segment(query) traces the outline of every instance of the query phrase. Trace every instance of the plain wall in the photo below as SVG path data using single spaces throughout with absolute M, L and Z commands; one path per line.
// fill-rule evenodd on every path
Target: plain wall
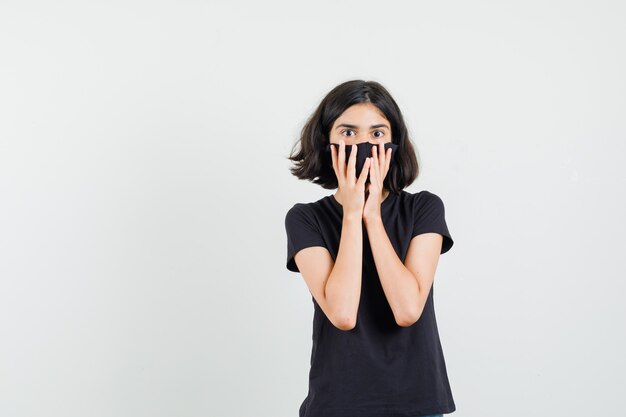
M 624 234 L 626 205 L 626 6 L 620 1 L 518 1 L 360 2 L 40 1 L 0 2 L 0 416 L 295 417 L 307 391 L 313 305 L 302 276 L 286 270 L 285 213 L 295 203 L 316 200 L 333 192 L 291 176 L 286 158 L 308 116 L 335 84 L 357 78 L 382 82 L 400 105 L 419 153 L 423 173 L 407 191 L 431 190 L 443 199 L 454 248 L 441 257 L 434 285 L 437 319 L 458 417 L 588 416 L 618 413 L 626 386 Z

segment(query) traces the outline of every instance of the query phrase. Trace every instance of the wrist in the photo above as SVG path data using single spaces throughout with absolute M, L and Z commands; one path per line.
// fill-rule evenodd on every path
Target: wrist
M 376 214 L 364 216 L 363 220 L 366 226 L 376 225 L 378 224 L 382 225 L 383 224 L 381 215 L 380 213 L 376 213 Z
M 355 213 L 344 213 L 343 215 L 343 219 L 342 219 L 344 223 L 357 223 L 361 224 L 362 220 L 362 214 L 358 212 L 353 212 Z

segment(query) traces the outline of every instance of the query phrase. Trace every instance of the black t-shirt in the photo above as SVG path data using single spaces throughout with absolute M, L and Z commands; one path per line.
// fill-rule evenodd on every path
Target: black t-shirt
M 420 319 L 411 326 L 401 327 L 396 323 L 379 279 L 369 243 L 366 228 L 363 223 L 363 261 L 361 295 L 355 327 L 348 331 L 338 329 L 328 319 L 319 305 L 313 297 L 314 312 L 308 394 L 299 408 L 299 417 L 412 417 L 453 412 L 456 408 L 452 395 L 435 317 L 432 286 Z M 404 262 L 411 238 L 421 233 L 436 232 L 443 236 L 442 254 L 446 252 L 454 245 L 445 220 L 443 201 L 436 195 L 428 191 L 410 193 L 403 190 L 398 194 L 389 193 L 381 205 L 381 216 L 388 236 L 400 260 Z M 332 194 L 310 203 L 297 203 L 286 213 L 285 222 L 287 237 L 287 270 L 299 272 L 293 256 L 305 247 L 320 246 L 327 248 L 334 260 L 337 256 L 341 234 L 343 209 Z

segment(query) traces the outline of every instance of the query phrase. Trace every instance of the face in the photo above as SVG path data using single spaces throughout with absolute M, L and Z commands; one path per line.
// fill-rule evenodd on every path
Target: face
M 390 124 L 383 114 L 376 106 L 371 103 L 360 103 L 351 106 L 342 113 L 335 121 L 331 130 L 329 139 L 331 143 L 338 143 L 342 138 L 347 146 L 365 142 L 370 142 L 377 145 L 391 142 L 392 134 Z
M 371 154 L 360 154 L 370 150 L 369 144 L 362 148 L 362 144 L 368 143 L 377 147 L 383 144 L 391 143 L 391 130 L 389 122 L 381 111 L 374 105 L 370 103 L 360 103 L 352 106 L 345 110 L 335 121 L 331 130 L 329 139 L 331 144 L 339 144 L 339 140 L 344 140 L 346 147 L 346 164 L 348 162 L 351 145 L 359 145 L 360 151 L 357 150 L 356 171 L 357 177 L 362 170 L 367 156 L 371 156 Z M 366 188 L 369 188 L 369 173 L 366 180 Z

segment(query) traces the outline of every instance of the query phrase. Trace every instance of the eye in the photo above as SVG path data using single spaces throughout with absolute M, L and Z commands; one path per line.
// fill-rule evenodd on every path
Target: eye
M 344 130 L 341 132 L 342 134 L 346 132 L 353 132 L 355 131 L 351 129 L 348 129 Z M 351 135 L 346 135 L 349 136 L 353 136 Z
M 384 136 L 384 132 L 380 130 L 376 130 L 375 132 L 374 130 L 374 133 L 378 132 L 382 134 L 374 137 L 376 137 L 379 138 L 383 136 Z

